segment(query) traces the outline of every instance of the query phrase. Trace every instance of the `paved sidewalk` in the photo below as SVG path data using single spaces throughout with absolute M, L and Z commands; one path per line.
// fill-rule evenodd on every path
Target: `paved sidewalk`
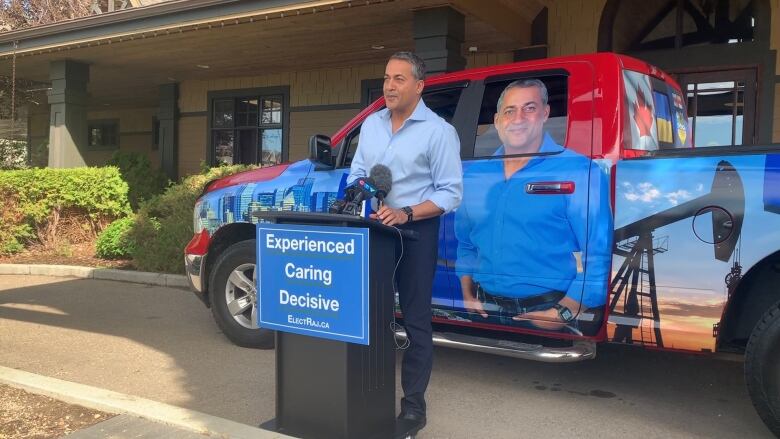
M 273 439 L 290 437 L 211 415 L 138 397 L 91 386 L 70 382 L 6 367 L 0 365 L 0 383 L 24 389 L 30 392 L 44 395 L 73 404 L 120 415 L 69 435 L 75 438 L 109 438 L 113 439 L 136 438 L 165 438 L 186 439 L 208 437 L 247 439 Z
M 107 280 L 135 283 L 176 288 L 190 288 L 186 276 L 182 275 L 138 271 L 63 265 L 27 264 L 0 264 L 0 275 L 32 275 Z
M 119 415 L 71 434 L 67 437 L 79 439 L 169 438 L 176 439 L 193 439 L 206 437 L 260 439 L 283 438 L 289 437 L 216 416 L 135 396 L 49 377 L 16 369 L 0 366 L 0 382 L 5 384 L 66 402 Z M 171 288 L 188 288 L 186 276 L 179 275 L 73 266 L 24 264 L 0 264 L 0 275 L 24 275 L 117 281 Z
M 146 439 L 156 439 L 160 438 L 171 439 L 203 439 L 205 435 L 190 432 L 185 430 L 146 420 L 142 418 L 124 414 L 126 415 L 119 415 L 108 420 L 75 432 L 68 435 L 68 439 L 118 439 L 123 438 Z

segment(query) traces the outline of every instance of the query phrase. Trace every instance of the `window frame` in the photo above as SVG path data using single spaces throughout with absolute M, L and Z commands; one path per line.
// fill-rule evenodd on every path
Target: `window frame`
M 121 135 L 120 130 L 120 120 L 117 118 L 108 118 L 106 119 L 96 119 L 88 120 L 87 125 L 87 150 L 94 151 L 115 150 L 120 148 L 120 139 Z M 115 143 L 111 144 L 106 144 L 104 143 L 93 145 L 91 140 L 92 138 L 92 131 L 96 128 L 104 128 L 107 127 L 113 127 L 115 130 Z
M 207 149 L 206 160 L 212 166 L 216 166 L 216 153 L 213 141 L 215 131 L 223 130 L 230 131 L 234 134 L 234 155 L 236 150 L 236 131 L 256 129 L 258 143 L 259 143 L 264 129 L 277 129 L 276 125 L 281 125 L 282 134 L 281 163 L 289 161 L 290 101 L 290 86 L 276 86 L 270 87 L 208 91 L 207 96 L 207 124 L 206 141 Z M 252 127 L 237 127 L 235 123 L 237 111 L 236 100 L 243 99 L 258 99 L 258 123 Z M 281 124 L 261 124 L 259 119 L 262 112 L 262 102 L 264 98 L 278 97 L 281 96 Z M 234 122 L 232 127 L 214 127 L 214 106 L 215 100 L 232 99 L 233 103 L 232 113 Z M 259 155 L 256 164 L 260 164 Z
M 464 102 L 464 97 L 472 82 L 467 80 L 465 81 L 460 81 L 443 84 L 438 84 L 430 86 L 426 86 L 422 94 L 423 99 L 427 94 L 455 89 L 463 89 L 459 97 L 453 117 L 450 123 L 455 127 L 461 140 L 464 138 L 458 127 L 466 125 L 458 122 L 459 118 L 463 118 L 468 109 Z M 349 168 L 350 164 L 346 163 L 349 142 L 353 139 L 357 132 L 361 130 L 364 119 L 348 133 L 344 137 L 338 145 L 337 168 Z M 373 114 L 387 107 L 383 105 L 371 114 Z
M 151 151 L 158 151 L 160 143 L 159 141 L 160 129 L 160 121 L 157 116 L 152 116 L 152 138 Z
M 566 84 L 566 96 L 565 100 L 566 106 L 566 136 L 561 144 L 564 148 L 568 148 L 566 144 L 569 136 L 569 124 L 571 93 L 570 77 L 572 76 L 572 72 L 562 68 L 550 69 L 532 70 L 495 75 L 486 78 L 479 83 L 481 91 L 472 98 L 470 105 L 473 109 L 473 120 L 469 127 L 470 129 L 468 142 L 461 141 L 462 146 L 461 156 L 463 161 L 474 160 L 484 160 L 489 159 L 493 156 L 481 156 L 475 157 L 476 141 L 479 122 L 486 86 L 500 82 L 512 82 L 516 80 L 533 79 L 539 79 L 544 82 L 541 78 L 557 76 L 565 78 Z M 504 155 L 499 157 L 515 157 L 553 155 L 558 153 L 538 153 L 508 155 Z

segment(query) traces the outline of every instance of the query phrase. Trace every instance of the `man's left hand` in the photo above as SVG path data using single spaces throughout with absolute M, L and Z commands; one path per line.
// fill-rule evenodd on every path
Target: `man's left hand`
M 552 308 L 546 310 L 534 311 L 512 317 L 513 320 L 518 321 L 532 320 L 534 325 L 540 329 L 549 330 L 558 330 L 566 326 L 566 324 L 562 322 L 559 314 L 557 310 Z
M 382 222 L 383 224 L 392 226 L 406 223 L 408 219 L 408 215 L 402 210 L 393 208 L 383 205 L 377 212 L 370 215 L 371 219 L 376 219 Z

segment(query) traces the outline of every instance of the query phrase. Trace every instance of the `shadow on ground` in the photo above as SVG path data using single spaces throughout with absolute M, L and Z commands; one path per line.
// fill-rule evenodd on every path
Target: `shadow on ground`
M 208 310 L 188 291 L 100 280 L 67 280 L 30 276 L 0 276 L 0 365 L 144 397 L 255 425 L 274 416 L 274 352 L 234 347 L 218 330 Z M 745 391 L 740 361 L 718 361 L 703 356 L 647 351 L 632 347 L 602 346 L 596 360 L 573 364 L 545 364 L 448 349 L 437 349 L 428 399 L 430 423 L 420 438 L 517 437 L 657 437 L 771 437 L 755 413 Z

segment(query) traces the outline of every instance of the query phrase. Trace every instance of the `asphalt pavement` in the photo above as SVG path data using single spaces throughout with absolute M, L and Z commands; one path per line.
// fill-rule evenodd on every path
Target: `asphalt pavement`
M 143 398 L 255 426 L 274 416 L 274 352 L 240 348 L 232 345 L 219 331 L 207 309 L 189 292 L 182 289 L 94 279 L 73 279 L 28 275 L 0 275 L 0 366 L 2 366 Z M 643 438 L 772 438 L 754 411 L 744 386 L 741 362 L 717 360 L 705 356 L 649 351 L 624 346 L 601 346 L 596 360 L 572 364 L 546 364 L 441 348 L 435 349 L 434 370 L 428 394 L 428 425 L 417 438 L 466 438 L 485 437 L 508 438 L 621 438 L 640 434 Z

